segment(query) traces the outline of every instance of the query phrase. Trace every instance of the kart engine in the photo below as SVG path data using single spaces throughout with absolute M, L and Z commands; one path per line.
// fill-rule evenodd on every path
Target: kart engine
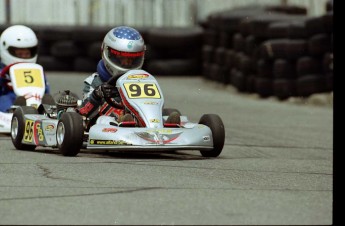
M 61 96 L 57 101 L 57 111 L 59 116 L 62 112 L 64 112 L 69 108 L 76 108 L 77 106 L 77 100 L 74 96 L 70 95 L 70 91 L 69 90 L 65 90 L 63 94 Z

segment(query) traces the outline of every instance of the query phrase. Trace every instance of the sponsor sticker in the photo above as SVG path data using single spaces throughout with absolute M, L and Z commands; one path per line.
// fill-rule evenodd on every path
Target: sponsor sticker
M 145 101 L 144 104 L 147 105 L 158 105 L 158 102 L 149 101 Z
M 107 132 L 114 133 L 118 130 L 115 128 L 104 128 L 103 127 L 102 132 Z
M 46 131 L 50 131 L 54 130 L 55 127 L 54 124 L 50 124 L 46 126 L 44 130 Z
M 149 75 L 147 74 L 132 74 L 134 75 L 130 75 L 126 78 L 129 79 L 144 79 L 149 77 Z
M 93 145 L 131 145 L 131 144 L 125 141 L 121 140 L 104 140 L 90 139 L 89 143 Z
M 210 141 L 210 136 L 203 136 L 203 141 L 208 142 Z

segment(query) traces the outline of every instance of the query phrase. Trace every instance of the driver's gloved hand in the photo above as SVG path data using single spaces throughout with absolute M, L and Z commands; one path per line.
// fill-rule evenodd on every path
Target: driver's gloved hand
M 107 99 L 109 98 L 118 96 L 118 92 L 115 86 L 111 85 L 107 83 L 104 83 L 104 84 L 97 86 L 93 92 L 93 96 L 97 99 L 103 99 L 101 98 Z

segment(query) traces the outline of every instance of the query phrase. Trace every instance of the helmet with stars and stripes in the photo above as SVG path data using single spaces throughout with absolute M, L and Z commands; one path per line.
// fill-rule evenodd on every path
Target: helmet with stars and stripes
M 132 69 L 139 69 L 143 66 L 145 51 L 145 44 L 143 39 L 140 33 L 136 29 L 129 27 L 125 26 L 121 26 L 112 29 L 107 33 L 103 41 L 102 46 L 102 57 L 104 64 L 108 71 L 112 76 L 117 76 L 122 74 Z

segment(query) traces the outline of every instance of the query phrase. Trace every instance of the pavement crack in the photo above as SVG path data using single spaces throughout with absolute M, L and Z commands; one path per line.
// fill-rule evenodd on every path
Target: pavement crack
M 143 188 L 138 188 L 125 190 L 115 191 L 104 192 L 92 193 L 79 194 L 63 195 L 42 196 L 38 196 L 22 197 L 6 198 L 0 199 L 0 201 L 4 201 L 23 200 L 42 199 L 62 198 L 73 197 L 93 196 L 104 195 L 122 194 L 126 194 L 141 191 L 151 190 L 162 189 L 158 187 L 148 187 L 150 188 L 145 187 Z
M 40 164 L 36 164 L 41 171 L 43 172 L 42 176 L 49 179 L 58 180 L 62 180 L 78 182 L 93 183 L 89 181 L 75 179 L 63 177 L 54 176 L 52 171 L 47 167 L 44 166 Z

